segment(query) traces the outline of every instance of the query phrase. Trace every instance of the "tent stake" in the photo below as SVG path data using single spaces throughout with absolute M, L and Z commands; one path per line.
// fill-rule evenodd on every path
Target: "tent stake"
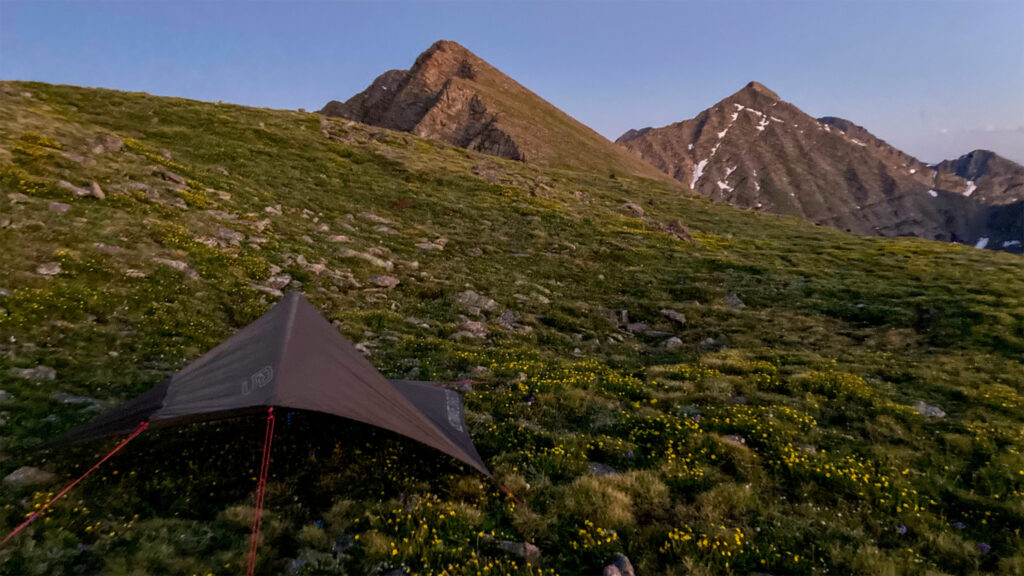
M 76 485 L 98 469 L 103 464 L 148 427 L 148 422 L 141 422 L 131 434 L 122 441 L 82 475 L 68 485 L 38 510 L 29 515 L 27 519 L 11 531 L 0 543 L 0 548 L 4 545 L 18 533 L 39 517 L 54 503 L 68 492 Z
M 255 569 L 264 497 L 266 485 L 266 480 L 270 462 L 270 452 L 274 427 L 274 420 L 273 407 L 268 407 L 267 422 L 260 470 L 257 488 L 256 501 L 254 509 L 254 517 L 248 558 L 247 575 L 253 576 Z

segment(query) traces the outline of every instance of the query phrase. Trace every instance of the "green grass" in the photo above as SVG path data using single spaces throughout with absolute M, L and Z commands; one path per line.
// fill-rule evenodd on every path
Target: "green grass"
M 6 531 L 113 445 L 107 440 L 41 452 L 37 447 L 96 414 L 52 398 L 54 391 L 89 396 L 113 405 L 152 386 L 267 310 L 277 299 L 255 288 L 273 274 L 290 274 L 313 303 L 351 339 L 369 345 L 372 362 L 386 375 L 450 381 L 472 372 L 477 382 L 465 396 L 472 437 L 498 480 L 525 502 L 519 507 L 472 471 L 388 434 L 310 414 L 287 416 L 275 442 L 259 573 L 372 574 L 403 565 L 416 574 L 597 573 L 614 552 L 625 552 L 643 574 L 1024 574 L 1024 369 L 1024 263 L 1019 256 L 919 240 L 858 237 L 784 217 L 750 213 L 687 197 L 659 182 L 532 167 L 345 121 L 322 122 L 316 115 L 35 83 L 1 83 L 0 104 L 0 280 L 0 387 L 11 395 L 0 406 L 0 476 L 28 464 L 58 473 L 54 486 L 0 490 L 0 531 Z M 147 432 L 0 553 L 0 572 L 15 574 L 239 574 L 244 563 L 262 423 L 255 418 Z M 456 295 L 470 288 L 519 313 L 528 332 L 505 333 L 490 314 L 488 339 L 452 341 L 462 312 Z M 632 335 L 604 319 L 601 309 L 628 310 L 630 318 L 680 338 L 684 345 L 666 350 L 663 336 Z M 498 550 L 499 539 L 534 542 L 543 552 L 535 567 Z M 91 154 L 89 140 L 98 133 L 115 133 L 127 142 L 122 152 Z M 10 368 L 55 367 L 57 379 L 38 383 L 16 378 Z M 57 184 L 61 179 L 80 187 L 99 182 L 106 200 L 75 196 Z M 911 408 L 919 400 L 940 406 L 949 416 L 927 420 Z M 689 228 L 695 241 L 685 243 L 661 231 L 673 219 Z M 392 292 L 374 288 L 367 279 L 385 272 L 402 280 Z M 645 219 L 628 218 L 617 209 L 627 200 L 644 206 Z M 194 279 L 154 258 L 184 261 L 199 277 Z M 45 279 L 35 269 L 47 261 L 60 263 L 60 274 Z M 587 462 L 610 464 L 620 474 L 593 476 Z M 160 177 L 164 169 L 188 179 L 179 191 Z M 393 262 L 390 272 L 341 248 Z M 423 251 L 415 243 L 446 238 L 444 251 Z M 660 316 L 663 307 L 686 314 L 682 327 Z M 498 174 L 498 184 L 473 174 L 480 166 Z M 729 294 L 738 294 L 746 307 L 727 306 Z M 389 219 L 386 232 L 364 212 Z M 51 211 L 50 201 L 68 203 L 67 213 Z

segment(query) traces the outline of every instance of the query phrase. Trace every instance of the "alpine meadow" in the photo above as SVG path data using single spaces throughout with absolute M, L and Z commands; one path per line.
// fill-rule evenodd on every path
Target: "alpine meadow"
M 478 63 L 472 74 L 453 61 L 460 75 L 431 94 L 451 110 L 419 109 L 407 126 L 381 127 L 344 117 L 33 82 L 0 81 L 0 434 L 0 528 L 6 535 L 115 446 L 120 437 L 54 446 L 44 444 L 154 386 L 266 312 L 290 291 L 300 291 L 385 377 L 436 382 L 462 395 L 467 431 L 494 479 L 399 435 L 315 412 L 278 410 L 256 574 L 484 575 L 659 574 L 679 575 L 826 574 L 1024 574 L 1024 258 L 1019 254 L 921 238 L 861 236 L 786 215 L 717 203 L 687 188 L 693 169 L 675 180 Z M 231 575 L 245 573 L 264 422 L 255 416 L 147 430 L 0 548 L 0 573 L 14 575 Z M 433 81 L 417 67 L 384 88 Z M 473 132 L 453 130 L 448 117 L 475 121 Z M 529 118 L 542 118 L 552 133 L 530 130 Z M 675 136 L 653 131 L 638 146 Z

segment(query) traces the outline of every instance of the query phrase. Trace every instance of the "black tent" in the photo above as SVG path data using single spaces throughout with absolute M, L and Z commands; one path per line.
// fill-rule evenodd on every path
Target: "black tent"
M 65 435 L 60 441 L 77 441 L 131 432 L 141 421 L 154 427 L 222 418 L 265 411 L 268 406 L 322 412 L 384 428 L 430 446 L 490 475 L 466 432 L 460 395 L 428 383 L 400 380 L 387 381 L 299 292 L 291 292 L 268 312 L 154 388 Z
M 456 392 L 423 382 L 385 379 L 299 292 L 292 292 L 264 315 L 152 389 L 60 438 L 55 443 L 81 441 L 105 436 L 129 434 L 111 452 L 0 541 L 1 546 L 147 427 L 157 427 L 267 412 L 267 422 L 247 574 L 253 573 L 273 430 L 273 407 L 321 412 L 383 428 L 430 446 L 490 476 L 466 430 L 461 399 Z

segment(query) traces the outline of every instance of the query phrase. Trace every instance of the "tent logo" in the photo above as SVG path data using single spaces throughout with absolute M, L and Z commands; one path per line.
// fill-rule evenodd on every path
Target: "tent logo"
M 264 387 L 272 381 L 274 376 L 274 371 L 272 365 L 268 365 L 261 368 L 250 376 L 247 380 L 243 380 L 242 385 L 242 394 L 247 395 L 260 388 Z

